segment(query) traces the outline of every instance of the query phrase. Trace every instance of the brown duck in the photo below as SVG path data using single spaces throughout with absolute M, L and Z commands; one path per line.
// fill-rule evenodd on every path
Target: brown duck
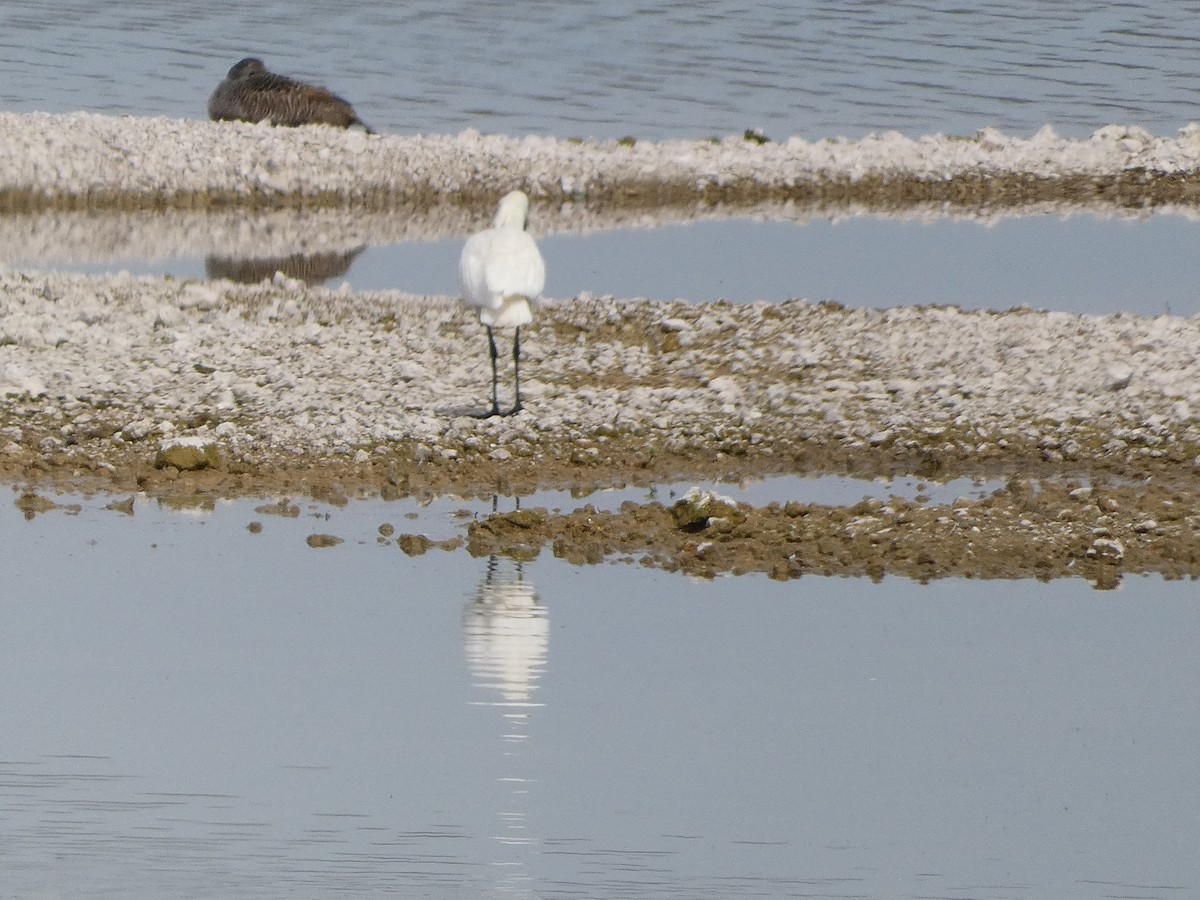
M 360 124 L 368 133 L 375 133 L 357 115 L 350 103 L 321 86 L 311 85 L 269 72 L 260 59 L 249 57 L 235 64 L 212 94 L 208 102 L 208 114 L 213 121 L 234 120 L 256 122 L 268 120 L 275 126 L 297 126 L 309 124 L 322 124 L 345 128 Z

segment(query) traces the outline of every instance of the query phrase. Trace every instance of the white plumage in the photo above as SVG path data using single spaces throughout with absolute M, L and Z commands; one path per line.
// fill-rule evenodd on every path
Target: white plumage
M 489 415 L 501 415 L 497 398 L 497 356 L 493 328 L 514 328 L 513 358 L 514 362 L 515 404 L 506 415 L 520 411 L 519 348 L 520 327 L 532 321 L 532 303 L 543 290 L 545 279 L 544 261 L 534 240 L 525 230 L 529 200 L 522 191 L 512 191 L 500 201 L 492 227 L 471 236 L 463 247 L 459 266 L 461 286 L 466 303 L 479 310 L 480 320 L 487 330 L 492 371 L 492 408 Z

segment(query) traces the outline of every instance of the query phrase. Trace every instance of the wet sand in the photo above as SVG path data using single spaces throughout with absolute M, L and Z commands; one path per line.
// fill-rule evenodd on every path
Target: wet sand
M 551 548 L 570 560 L 630 557 L 703 575 L 750 570 L 787 578 L 810 572 L 871 575 L 1004 577 L 1082 574 L 1108 587 L 1124 572 L 1153 571 L 1176 577 L 1200 575 L 1196 498 L 1200 455 L 1200 321 L 1178 317 L 1094 316 L 1029 311 L 965 312 L 953 307 L 862 310 L 827 304 L 690 304 L 589 296 L 549 299 L 522 340 L 527 411 L 506 419 L 480 419 L 489 383 L 483 329 L 454 298 L 323 290 L 281 277 L 258 286 L 4 271 L 0 283 L 0 476 L 24 493 L 75 489 L 168 498 L 301 495 L 337 502 L 355 497 L 503 493 L 785 473 L 1013 477 L 1010 487 L 991 498 L 939 509 L 898 501 L 875 508 L 745 508 L 702 524 L 652 504 L 603 515 L 587 511 L 515 524 L 503 518 L 471 530 L 472 550 Z M 977 155 L 1007 151 L 1014 165 L 1052 146 L 1060 152 L 1054 163 L 1004 177 L 1051 182 L 1067 170 L 1101 192 L 1106 179 L 1130 180 L 1129 157 L 1176 168 L 1141 180 L 1144 202 L 1186 205 L 1191 176 L 1180 168 L 1200 146 L 1194 130 L 1169 141 L 1125 131 L 1070 145 L 1044 134 L 1019 146 L 984 132 L 971 141 L 929 140 L 926 153 L 958 153 L 948 189 L 988 180 Z M 43 206 L 138 205 L 225 195 L 196 183 L 165 187 L 146 158 L 95 168 L 106 181 L 80 192 L 67 177 L 37 168 L 33 184 L 13 177 L 23 158 L 15 153 L 4 181 L 10 208 L 40 196 Z M 132 146 L 141 134 L 167 130 L 209 141 L 256 142 L 295 156 L 292 169 L 305 172 L 304 153 L 329 157 L 402 139 L 311 130 L 84 117 Z M 517 179 L 532 190 L 552 188 L 533 177 L 529 151 L 542 143 L 471 136 L 446 161 L 453 173 L 423 182 L 433 193 L 451 190 L 462 204 L 488 198 Z M 560 177 L 556 189 L 595 195 L 616 160 L 642 146 L 601 148 L 555 141 L 549 165 L 575 151 L 599 173 L 582 188 Z M 250 202 L 338 197 L 341 174 L 324 183 L 294 194 L 230 190 Z M 20 117 L 32 132 L 49 121 L 72 137 L 71 153 L 83 153 L 77 117 Z M 742 158 L 765 147 L 728 147 L 731 184 L 743 184 Z M 793 162 L 780 155 L 756 182 L 784 185 Z M 224 176 L 246 188 L 258 171 L 224 158 Z M 922 143 L 884 136 L 896 159 Z M 638 152 L 660 161 L 680 148 L 659 144 Z M 861 165 L 870 145 L 843 153 L 842 164 Z M 896 185 L 928 178 L 910 167 Z M 684 184 L 663 162 L 662 183 Z M 694 160 L 682 169 L 698 191 Z M 793 156 L 813 146 L 788 142 Z

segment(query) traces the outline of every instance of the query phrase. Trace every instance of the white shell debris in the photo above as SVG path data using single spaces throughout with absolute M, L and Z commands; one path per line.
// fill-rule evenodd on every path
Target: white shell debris
M 154 193 L 185 196 L 310 196 L 333 193 L 351 201 L 379 193 L 489 191 L 498 196 L 518 184 L 528 185 L 534 194 L 581 195 L 607 183 L 648 180 L 703 188 L 740 183 L 784 187 L 815 178 L 853 182 L 872 177 L 905 177 L 945 180 L 966 174 L 989 177 L 1014 173 L 1045 178 L 1112 175 L 1130 171 L 1185 175 L 1200 166 L 1200 126 L 1188 125 L 1172 137 L 1156 137 L 1137 127 L 1110 125 L 1081 140 L 1060 137 L 1048 125 L 1029 137 L 1008 136 L 988 127 L 967 138 L 941 135 L 910 137 L 891 131 L 854 140 L 807 140 L 797 137 L 761 145 L 734 137 L 721 141 L 638 141 L 632 148 L 610 140 L 577 142 L 540 136 L 512 137 L 465 131 L 457 135 L 369 135 L 324 128 L 263 128 L 245 123 L 77 114 L 0 113 L 0 132 L 5 135 L 4 153 L 0 155 L 0 184 L 11 190 L 74 196 Z
M 762 439 L 834 442 L 849 446 L 943 446 L 986 459 L 1018 444 L 1075 457 L 1141 458 L 1200 444 L 1200 377 L 1200 318 L 1083 315 L 1025 310 L 1000 314 L 947 308 L 842 309 L 796 301 L 760 308 L 591 297 L 548 304 L 530 330 L 530 346 L 542 348 L 529 364 L 531 402 L 528 413 L 499 423 L 472 419 L 488 375 L 478 323 L 455 298 L 361 292 L 350 302 L 338 291 L 213 283 L 205 287 L 153 278 L 0 272 L 0 382 L 14 402 L 101 411 L 128 441 L 175 433 L 176 423 L 203 420 L 237 438 L 243 451 L 290 447 L 290 452 L 343 453 L 400 441 L 461 450 L 474 434 L 522 456 L 545 438 L 564 438 L 594 456 L 596 434 L 615 423 L 665 437 L 667 450 L 720 443 L 734 452 Z M 665 349 L 648 345 L 639 337 L 669 318 L 686 322 L 690 340 Z M 1116 403 L 1108 390 L 1112 360 L 1135 356 L 1144 378 L 1133 378 Z M 602 346 L 573 338 L 606 321 L 630 323 Z

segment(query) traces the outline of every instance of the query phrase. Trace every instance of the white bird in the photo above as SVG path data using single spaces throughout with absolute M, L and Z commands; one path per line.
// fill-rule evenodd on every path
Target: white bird
M 492 373 L 492 407 L 489 416 L 514 414 L 522 409 L 519 377 L 520 327 L 532 321 L 532 303 L 543 290 L 545 279 L 544 261 L 534 240 L 525 230 L 529 202 L 526 194 L 519 190 L 510 192 L 500 200 L 492 227 L 471 236 L 463 247 L 459 267 L 461 286 L 466 304 L 479 310 L 480 320 L 487 330 Z M 492 328 L 515 328 L 513 347 L 515 404 L 507 413 L 501 413 L 497 397 L 497 350 Z

